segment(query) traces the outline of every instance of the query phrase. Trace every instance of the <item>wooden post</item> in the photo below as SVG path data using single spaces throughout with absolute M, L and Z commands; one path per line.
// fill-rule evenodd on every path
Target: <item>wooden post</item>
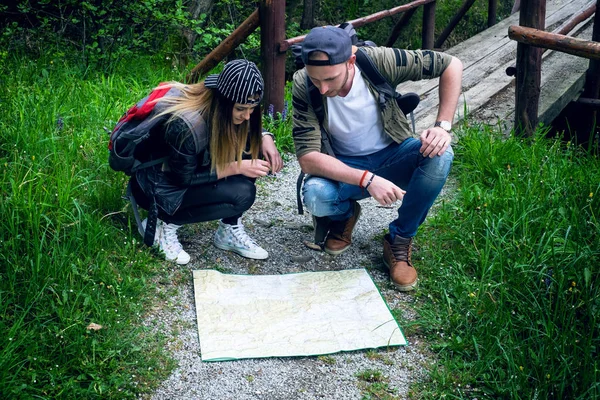
M 452 18 L 446 27 L 442 32 L 438 38 L 435 43 L 435 48 L 441 48 L 443 44 L 456 26 L 468 11 L 471 7 L 474 4 L 475 0 L 466 0 L 461 7 L 457 12 Z
M 285 0 L 261 0 L 259 8 L 260 15 L 261 35 L 261 57 L 263 61 L 263 76 L 265 83 L 265 92 L 264 99 L 265 111 L 272 104 L 275 112 L 282 112 L 284 104 L 285 72 L 285 67 L 286 53 L 279 51 L 280 44 L 285 38 Z
M 517 66 L 515 100 L 515 118 L 514 125 L 515 133 L 527 136 L 531 136 L 536 128 L 538 117 L 538 106 L 540 93 L 542 49 L 534 46 L 518 43 L 517 48 Z M 520 25 L 541 30 L 545 30 L 546 0 L 530 0 L 522 3 L 520 13 Z
M 596 103 L 596 107 L 590 116 L 590 125 L 592 126 L 596 125 L 596 129 L 598 129 L 600 110 L 600 83 L 600 59 L 590 59 L 588 70 L 586 71 L 586 75 L 583 96 L 588 98 L 591 103 Z M 592 41 L 596 42 L 600 42 L 600 11 L 598 5 L 600 2 L 596 1 L 597 6 L 594 18 L 594 23 L 592 35 Z M 588 140 L 592 141 L 595 136 L 591 133 Z M 600 144 L 596 143 L 596 147 L 600 148 Z
M 213 68 L 241 43 L 260 25 L 259 20 L 259 13 L 257 9 L 237 28 L 210 53 L 201 60 L 201 62 L 192 69 L 186 78 L 186 82 L 191 83 L 195 83 L 199 77 L 203 76 Z
M 488 0 L 488 15 L 487 26 L 490 27 L 496 24 L 497 14 L 497 0 Z
M 432 2 L 424 5 L 423 8 L 423 17 L 422 36 L 422 40 L 421 49 L 432 49 L 434 45 L 435 16 L 435 12 L 436 2 Z
M 589 67 L 586 73 L 586 79 L 584 89 L 583 97 L 594 99 L 600 99 L 600 59 L 590 59 Z M 592 37 L 592 42 L 600 42 L 600 14 L 597 6 L 594 18 L 594 23 Z
M 404 13 L 399 21 L 395 25 L 390 34 L 385 45 L 387 47 L 392 47 L 396 41 L 400 34 L 402 30 L 409 22 L 416 10 L 416 8 L 412 8 Z

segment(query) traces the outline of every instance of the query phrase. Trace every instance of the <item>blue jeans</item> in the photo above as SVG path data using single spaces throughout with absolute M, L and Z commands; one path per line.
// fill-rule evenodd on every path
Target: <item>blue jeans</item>
M 365 156 L 336 156 L 339 160 L 352 167 L 363 170 L 368 170 L 392 182 L 406 191 L 396 219 L 389 224 L 389 231 L 392 239 L 397 235 L 407 238 L 415 236 L 418 228 L 425 219 L 429 210 L 445 183 L 451 168 L 453 159 L 453 151 L 450 146 L 442 156 L 436 156 L 432 158 L 424 157 L 419 151 L 422 141 L 410 137 L 400 144 L 394 143 L 375 153 Z M 368 192 L 358 186 L 335 181 L 321 177 L 308 175 L 303 186 L 303 196 L 306 207 L 316 217 L 327 216 L 334 220 L 344 220 L 350 217 L 352 212 L 351 200 L 360 200 L 370 196 Z

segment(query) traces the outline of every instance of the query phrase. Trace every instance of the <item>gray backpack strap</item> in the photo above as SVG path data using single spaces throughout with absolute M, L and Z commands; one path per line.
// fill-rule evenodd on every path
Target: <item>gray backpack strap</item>
M 370 56 L 360 47 L 356 53 L 356 61 L 367 80 L 374 86 L 379 94 L 379 102 L 382 109 L 385 108 L 386 104 L 389 99 L 395 99 L 402 112 L 407 116 L 410 114 L 412 123 L 413 133 L 416 131 L 415 127 L 414 110 L 420 102 L 420 97 L 415 93 L 410 92 L 404 94 L 398 93 L 381 73 Z
M 138 231 L 143 238 L 143 243 L 150 247 L 154 246 L 154 240 L 158 218 L 158 208 L 153 195 L 153 199 L 148 215 L 145 229 L 142 223 L 137 202 L 132 192 L 131 185 L 131 180 L 130 178 L 126 191 L 126 200 L 130 200 L 138 229 Z
M 332 148 L 328 132 L 326 130 L 323 125 L 324 117 L 324 108 L 323 99 L 317 87 L 312 82 L 306 74 L 306 87 L 309 101 L 314 111 L 319 123 L 321 138 L 321 142 L 326 154 L 336 157 Z M 298 214 L 303 215 L 304 213 L 301 196 L 301 191 L 305 176 L 304 172 L 301 171 L 297 179 L 296 187 Z

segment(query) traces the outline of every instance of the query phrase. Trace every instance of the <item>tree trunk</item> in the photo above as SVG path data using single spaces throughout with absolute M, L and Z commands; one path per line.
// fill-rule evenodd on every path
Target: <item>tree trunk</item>
M 307 29 L 311 28 L 315 26 L 314 16 L 315 2 L 317 0 L 304 0 L 304 6 L 301 23 L 300 28 L 303 29 Z
M 209 14 L 214 4 L 214 0 L 190 0 L 188 7 L 188 11 L 194 20 L 198 18 L 202 14 Z M 191 52 L 195 43 L 197 37 L 197 33 L 189 29 L 185 28 L 183 31 L 183 35 L 186 41 L 187 53 Z

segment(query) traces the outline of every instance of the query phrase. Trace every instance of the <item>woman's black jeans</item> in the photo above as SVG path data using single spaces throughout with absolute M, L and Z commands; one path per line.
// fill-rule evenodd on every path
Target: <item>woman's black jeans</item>
M 160 208 L 158 218 L 167 223 L 181 225 L 222 219 L 238 218 L 253 205 L 256 195 L 255 179 L 240 175 L 235 175 L 210 183 L 189 187 L 178 210 L 173 215 L 169 215 Z M 151 200 L 144 194 L 135 178 L 131 182 L 132 192 L 139 206 L 148 210 Z

